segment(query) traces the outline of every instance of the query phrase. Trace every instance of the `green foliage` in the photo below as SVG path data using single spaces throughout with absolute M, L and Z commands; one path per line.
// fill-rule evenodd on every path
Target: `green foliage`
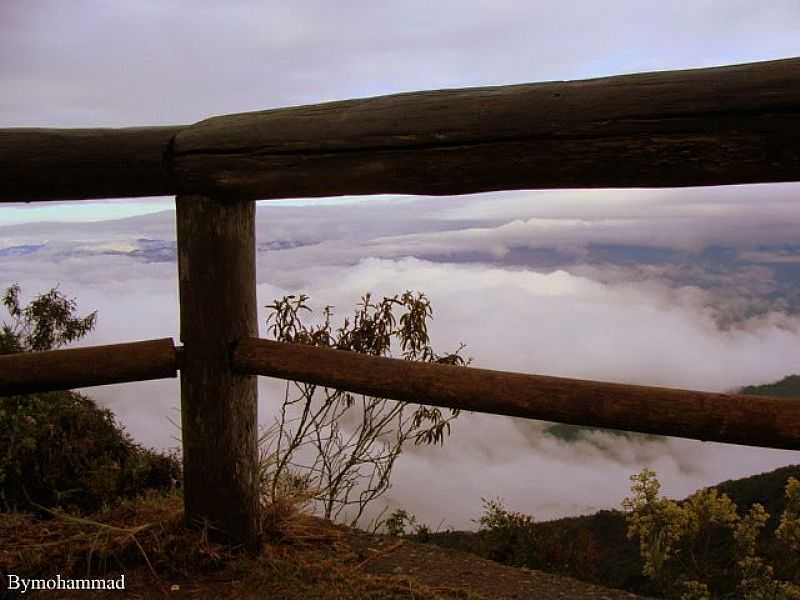
M 2 301 L 12 319 L 10 323 L 3 323 L 0 329 L 0 354 L 31 351 L 44 351 L 58 348 L 70 342 L 81 339 L 95 327 L 97 315 L 96 311 L 84 317 L 75 317 L 76 300 L 64 296 L 55 288 L 38 296 L 25 307 L 21 307 L 19 298 L 21 290 L 18 284 L 9 287 L 3 296 Z
M 698 600 L 714 598 L 743 598 L 747 600 L 792 600 L 800 598 L 800 587 L 796 572 L 792 581 L 776 579 L 773 567 L 760 554 L 759 538 L 770 517 L 762 505 L 755 502 L 744 516 L 740 516 L 734 503 L 715 488 L 700 490 L 680 504 L 659 495 L 660 485 L 653 470 L 646 469 L 632 477 L 632 496 L 622 502 L 627 513 L 628 535 L 639 539 L 644 574 L 658 582 L 665 596 L 685 600 Z M 786 508 L 774 537 L 785 545 L 784 551 L 798 553 L 796 534 L 800 529 L 800 483 L 791 477 L 786 486 Z
M 262 450 L 275 456 L 275 468 L 270 473 L 273 498 L 290 471 L 312 495 L 317 509 L 324 517 L 357 524 L 368 504 L 388 491 L 394 463 L 407 443 L 441 445 L 450 434 L 451 421 L 458 417 L 458 410 L 449 411 L 449 416 L 438 408 L 426 406 L 422 397 L 419 406 L 295 382 L 288 382 L 276 432 L 272 431 L 262 437 Z M 453 353 L 439 354 L 430 345 L 427 325 L 433 314 L 429 299 L 424 294 L 408 292 L 374 302 L 370 294 L 363 296 L 352 316 L 344 319 L 341 326 L 335 327 L 332 322 L 333 312 L 329 305 L 323 309 L 321 322 L 307 324 L 304 319 L 313 316 L 305 295 L 284 297 L 269 304 L 268 329 L 277 341 L 309 345 L 377 356 L 392 356 L 393 348 L 405 360 L 465 366 L 469 361 L 461 356 L 463 345 Z
M 487 558 L 515 566 L 525 566 L 529 563 L 536 550 L 536 536 L 533 517 L 519 512 L 510 511 L 506 509 L 501 499 L 488 499 L 482 498 L 484 511 L 478 520 L 479 526 L 480 554 Z
M 643 573 L 652 577 L 661 572 L 666 559 L 670 557 L 674 545 L 683 535 L 688 525 L 688 514 L 674 503 L 659 497 L 660 484 L 655 477 L 655 471 L 645 469 L 639 474 L 631 477 L 633 497 L 623 500 L 623 508 L 630 512 L 629 521 L 629 537 L 639 536 L 641 553 L 645 561 Z
M 776 531 L 776 537 L 784 543 L 795 552 L 800 553 L 800 481 L 794 478 L 789 478 L 786 488 L 786 507 L 780 520 L 780 524 Z
M 416 526 L 416 516 L 403 509 L 396 509 L 386 519 L 384 524 L 387 534 L 395 536 L 405 536 L 411 532 L 406 529 Z
M 525 566 L 534 569 L 566 575 L 606 587 L 622 589 L 648 597 L 663 596 L 663 582 L 643 575 L 644 559 L 640 554 L 638 541 L 630 541 L 627 536 L 626 513 L 615 510 L 603 510 L 594 514 L 534 523 L 535 545 Z M 780 541 L 777 532 L 783 513 L 790 515 L 784 521 L 792 524 L 800 511 L 794 492 L 788 497 L 785 490 L 788 479 L 791 491 L 795 486 L 790 479 L 800 479 L 800 465 L 779 468 L 770 472 L 718 484 L 716 497 L 727 496 L 738 508 L 743 522 L 754 528 L 761 521 L 758 510 L 750 518 L 749 513 L 755 505 L 761 505 L 770 516 L 756 535 L 756 554 L 774 570 L 773 579 L 779 581 L 793 581 L 800 573 L 800 551 L 787 551 L 788 542 Z M 477 532 L 459 531 L 433 532 L 428 538 L 431 543 L 482 555 L 480 536 Z M 728 569 L 737 570 L 737 539 L 731 529 L 721 528 L 717 533 L 717 539 L 708 539 L 709 550 L 720 559 L 727 557 Z M 700 582 L 687 587 L 677 584 L 674 591 L 678 595 L 694 594 L 698 598 L 703 597 Z M 705 548 L 699 543 L 694 550 L 697 557 L 703 556 Z M 744 592 L 734 589 L 731 596 L 739 600 Z M 713 506 L 712 496 L 704 496 L 702 501 Z M 737 586 L 736 577 L 731 577 L 731 589 Z M 783 530 L 787 536 L 793 527 L 788 525 Z M 745 528 L 738 537 L 745 542 Z M 687 499 L 676 503 L 681 507 Z M 749 591 L 751 598 L 759 598 Z M 694 504 L 701 503 L 698 497 Z
M 31 502 L 46 507 L 61 506 L 88 513 L 112 504 L 119 498 L 137 495 L 146 489 L 170 489 L 180 477 L 180 463 L 176 456 L 147 450 L 135 444 L 117 423 L 109 410 L 100 408 L 89 397 L 73 392 L 53 392 L 0 398 L 0 510 L 11 511 L 31 508 Z M 3 323 L 0 329 L 0 353 L 50 350 L 85 336 L 96 324 L 96 312 L 82 318 L 75 316 L 76 301 L 64 297 L 55 289 L 40 295 L 24 308 L 19 303 L 20 287 L 15 285 L 6 290 L 3 301 L 11 317 L 11 323 Z
M 74 392 L 53 392 L 0 398 L 0 510 L 10 511 L 30 508 L 30 501 L 46 507 L 60 506 L 85 512 L 91 512 L 112 504 L 119 498 L 135 496 L 146 489 L 169 489 L 180 476 L 180 465 L 176 457 L 157 453 L 137 446 L 115 421 L 110 410 L 99 408 L 90 398 Z
M 706 584 L 694 580 L 683 582 L 683 592 L 681 595 L 681 600 L 710 600 L 711 596 L 708 588 Z
M 565 518 L 533 524 L 536 537 L 535 551 L 530 553 L 527 567 L 566 575 L 608 587 L 623 589 L 646 596 L 662 595 L 664 581 L 643 575 L 645 559 L 627 536 L 626 513 L 604 510 L 592 515 Z M 694 502 L 714 506 L 723 494 L 745 515 L 741 519 L 752 529 L 760 523 L 758 507 L 750 517 L 754 505 L 760 505 L 768 517 L 756 536 L 756 557 L 772 568 L 774 580 L 796 583 L 800 573 L 800 552 L 795 544 L 800 537 L 800 529 L 795 524 L 800 513 L 796 492 L 787 495 L 785 488 L 789 479 L 790 490 L 794 489 L 791 478 L 800 479 L 800 464 L 715 485 L 717 496 L 697 497 Z M 705 554 L 704 544 L 707 540 L 712 558 L 741 574 L 749 571 L 751 581 L 743 581 L 742 588 L 732 591 L 732 597 L 739 599 L 746 593 L 751 598 L 760 598 L 752 588 L 759 583 L 751 576 L 758 573 L 759 563 L 751 559 L 739 565 L 741 558 L 737 554 L 735 531 L 712 523 L 705 533 L 716 527 L 714 536 L 700 536 L 695 547 L 690 549 L 699 557 Z M 483 554 L 479 533 L 463 531 L 432 532 L 430 543 Z M 743 388 L 742 393 L 800 396 L 800 376 L 790 376 L 775 384 Z M 548 433 L 567 441 L 576 441 L 587 432 L 587 428 L 555 425 L 548 428 Z M 675 585 L 673 591 L 679 596 L 702 598 L 707 585 L 697 582 Z M 663 551 L 664 539 L 653 539 L 653 546 Z M 728 578 L 730 588 L 737 585 L 736 577 Z M 738 538 L 744 542 L 746 536 L 743 528 Z M 655 520 L 660 514 L 655 510 L 649 517 Z M 657 551 L 651 559 L 659 559 Z M 676 503 L 681 507 L 687 500 Z M 782 597 L 777 592 L 773 599 Z

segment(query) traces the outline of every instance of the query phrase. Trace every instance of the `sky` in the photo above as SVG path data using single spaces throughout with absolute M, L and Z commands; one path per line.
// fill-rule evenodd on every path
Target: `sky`
M 445 350 L 464 342 L 477 367 L 720 391 L 800 372 L 800 213 L 795 206 L 800 183 L 675 190 L 524 191 L 435 198 L 391 196 L 260 202 L 257 221 L 259 318 L 264 336 L 265 305 L 283 294 L 306 292 L 318 308 L 331 303 L 343 317 L 365 291 L 389 295 L 408 289 L 424 290 L 433 302 L 432 342 Z M 448 2 L 40 2 L 0 2 L 0 127 L 105 127 L 190 123 L 214 115 L 407 91 L 583 78 L 644 71 L 710 66 L 800 56 L 800 5 L 795 1 L 593 2 L 452 1 Z M 668 495 L 682 496 L 703 485 L 799 462 L 798 453 L 671 439 L 654 440 L 594 433 L 568 444 L 546 433 L 547 424 L 485 415 L 468 415 L 459 419 L 445 448 L 413 449 L 399 462 L 388 501 L 416 513 L 423 522 L 468 528 L 480 512 L 480 497 L 502 496 L 510 507 L 542 519 L 619 506 L 632 474 L 647 465 L 657 469 Z M 97 344 L 178 335 L 174 218 L 171 198 L 3 205 L 0 209 L 0 284 L 20 283 L 28 297 L 57 284 L 85 310 L 99 310 L 98 327 L 82 344 Z M 175 380 L 96 388 L 88 392 L 113 410 L 136 439 L 157 447 L 175 445 L 178 391 Z M 281 395 L 281 383 L 261 377 L 260 420 L 268 425 Z

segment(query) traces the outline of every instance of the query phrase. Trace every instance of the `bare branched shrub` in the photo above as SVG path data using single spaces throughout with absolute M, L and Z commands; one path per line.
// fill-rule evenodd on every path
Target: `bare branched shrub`
M 290 492 L 309 491 L 316 509 L 326 518 L 354 525 L 360 520 L 368 504 L 389 490 L 392 469 L 405 444 L 442 444 L 450 434 L 450 422 L 458 416 L 457 409 L 445 414 L 437 408 L 414 405 L 297 382 L 288 382 L 276 429 L 262 436 L 262 454 L 274 457 L 261 463 L 270 465 L 269 472 L 261 475 L 268 480 L 267 491 L 273 502 Z M 336 329 L 332 323 L 332 306 L 323 308 L 321 323 L 309 324 L 303 321 L 313 313 L 307 304 L 308 295 L 287 296 L 269 305 L 268 331 L 278 341 L 363 353 L 373 356 L 392 356 L 393 344 L 405 360 L 461 365 L 470 363 L 461 355 L 463 344 L 453 353 L 439 354 L 430 346 L 427 325 L 433 311 L 425 294 L 408 292 L 374 302 L 369 294 L 363 296 L 353 315 Z

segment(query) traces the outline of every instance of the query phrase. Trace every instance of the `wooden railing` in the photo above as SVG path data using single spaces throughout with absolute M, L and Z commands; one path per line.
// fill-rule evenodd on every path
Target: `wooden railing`
M 639 74 L 571 82 L 554 82 L 487 88 L 422 92 L 218 117 L 187 126 L 87 130 L 0 129 L 0 202 L 89 199 L 176 194 L 181 348 L 169 339 L 0 357 L 0 395 L 174 377 L 180 369 L 186 519 L 191 524 L 209 521 L 232 541 L 253 547 L 257 545 L 256 410 L 258 374 L 314 383 L 404 401 L 498 414 L 699 439 L 798 450 L 800 446 L 800 400 L 764 398 L 578 380 L 394 360 L 257 339 L 254 216 L 256 199 L 387 193 L 443 195 L 532 188 L 659 187 L 800 181 L 800 58 L 706 69 Z

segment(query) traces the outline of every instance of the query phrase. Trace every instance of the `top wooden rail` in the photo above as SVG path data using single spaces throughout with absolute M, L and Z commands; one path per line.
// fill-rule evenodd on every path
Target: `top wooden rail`
M 189 126 L 90 130 L 0 129 L 0 202 L 204 193 L 222 199 L 257 199 L 391 193 L 445 195 L 516 189 L 626 187 L 669 187 L 800 181 L 800 57 L 781 60 L 711 68 L 634 74 L 588 80 L 418 92 L 214 117 Z
M 165 162 L 168 147 L 181 126 L 108 129 L 61 129 L 17 128 L 0 130 L 0 201 L 4 202 L 157 196 L 175 192 L 175 183 Z

